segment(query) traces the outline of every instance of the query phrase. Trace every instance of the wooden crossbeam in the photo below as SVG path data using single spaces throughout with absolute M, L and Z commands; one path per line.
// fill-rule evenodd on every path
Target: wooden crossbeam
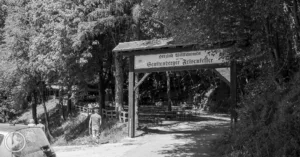
M 145 73 L 144 75 L 139 82 L 135 85 L 134 90 L 135 91 L 144 81 L 151 73 Z

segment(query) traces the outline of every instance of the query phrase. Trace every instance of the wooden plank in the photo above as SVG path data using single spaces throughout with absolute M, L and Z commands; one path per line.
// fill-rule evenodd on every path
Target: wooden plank
M 128 127 L 129 125 L 129 137 L 134 138 L 135 136 L 135 113 L 134 96 L 135 98 L 134 91 L 135 75 L 134 72 L 134 56 L 130 56 L 129 59 L 129 81 L 128 90 L 128 94 L 129 114 Z
M 164 54 L 160 53 L 161 54 L 157 54 L 139 55 L 135 56 L 135 69 L 145 69 L 154 68 L 171 67 L 192 66 L 196 65 L 215 64 L 220 64 L 224 63 L 228 61 L 226 57 L 227 55 L 231 50 L 230 48 L 220 48 L 222 49 L 202 50 L 195 50 L 180 52 L 176 52 Z
M 209 64 L 199 65 L 195 65 L 180 67 L 169 67 L 157 68 L 141 69 L 136 69 L 135 72 L 140 73 L 144 73 L 142 72 L 148 73 L 153 72 L 157 72 L 174 71 L 178 71 L 189 70 L 193 70 L 205 68 L 220 68 L 229 67 L 230 65 L 225 63 L 223 64 Z
M 122 111 L 120 114 L 122 115 L 120 117 L 122 122 L 126 122 L 127 119 L 128 121 L 128 112 Z
M 142 76 L 141 81 L 140 79 L 136 85 L 135 84 L 134 90 L 136 90 L 144 81 L 150 74 L 151 73 L 145 73 L 143 77 Z
M 176 52 L 183 52 L 187 51 L 196 50 L 196 47 L 194 46 L 188 46 L 186 47 L 169 47 L 157 49 L 148 49 L 141 51 L 134 51 L 122 52 L 122 55 L 126 56 L 131 55 L 129 56 L 133 55 L 137 55 L 136 56 L 140 55 L 155 54 L 160 54 Z
M 170 48 L 183 47 L 193 46 L 202 47 L 207 47 L 205 48 L 214 47 L 229 46 L 234 44 L 237 40 L 243 40 L 245 39 L 217 40 L 213 42 L 191 43 L 178 43 L 174 42 L 173 38 L 160 38 L 162 39 L 142 40 L 134 41 L 119 43 L 113 50 L 113 52 L 117 52 L 118 53 L 122 52 L 126 54 L 126 53 L 131 52 L 140 52 L 151 49 L 157 50 L 158 49 Z M 132 54 L 130 55 L 134 55 L 136 54 Z
M 222 46 L 204 47 L 200 47 L 200 49 L 198 45 L 185 45 L 185 46 L 167 47 L 156 49 L 151 49 L 151 48 L 143 50 L 129 51 L 120 52 L 116 52 L 116 53 L 120 53 L 124 56 L 130 56 L 134 55 L 136 56 L 140 55 L 155 54 L 162 54 L 176 52 L 183 52 L 197 50 L 211 50 L 215 49 L 228 48 L 232 46 Z
M 143 50 L 151 48 L 158 48 L 169 47 L 179 45 L 179 44 L 171 44 L 169 43 L 174 40 L 172 39 L 174 38 L 161 38 L 161 39 L 143 40 L 134 41 L 119 43 L 113 50 L 113 52 L 131 51 L 138 50 Z M 181 45 L 183 45 L 184 44 L 180 44 Z

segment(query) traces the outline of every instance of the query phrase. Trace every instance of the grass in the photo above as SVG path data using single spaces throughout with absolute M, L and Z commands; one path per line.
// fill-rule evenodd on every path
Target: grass
M 27 110 L 13 121 L 13 122 L 18 123 L 22 123 L 27 124 L 30 118 L 31 120 L 32 118 L 32 112 L 31 108 Z M 46 107 L 48 112 L 54 111 L 57 106 L 58 102 L 58 100 L 56 99 L 50 99 L 50 100 L 46 102 Z M 41 104 L 37 106 L 37 118 L 41 118 L 43 119 L 44 114 L 44 110 L 43 105 L 41 105 Z
M 46 102 L 47 110 L 49 114 L 49 126 L 51 134 L 54 138 L 53 145 L 61 146 L 74 145 L 95 145 L 103 143 L 112 143 L 117 142 L 128 135 L 127 125 L 119 122 L 115 120 L 104 119 L 101 128 L 101 133 L 99 139 L 93 139 L 89 134 L 88 127 L 89 115 L 77 113 L 72 116 L 69 116 L 66 121 L 62 120 L 58 105 L 58 100 L 52 99 Z M 29 119 L 32 119 L 32 110 L 28 109 L 14 120 L 15 123 L 22 123 L 27 124 Z M 37 105 L 37 117 L 40 119 L 44 119 L 44 110 L 43 105 Z
M 120 123 L 116 120 L 104 120 L 102 125 L 101 127 L 100 134 L 99 138 L 94 138 L 89 135 L 89 133 L 88 128 L 86 124 L 88 124 L 88 118 L 86 118 L 86 120 L 85 125 L 81 125 L 74 121 L 74 122 L 69 122 L 69 126 L 71 125 L 70 129 L 67 130 L 72 130 L 72 133 L 76 132 L 77 129 L 73 129 L 75 128 L 73 126 L 79 126 L 82 128 L 83 126 L 83 131 L 74 138 L 68 138 L 68 133 L 65 134 L 65 135 L 58 138 L 54 145 L 58 146 L 75 145 L 96 145 L 106 143 L 114 143 L 119 141 L 128 135 L 128 130 L 126 124 Z M 72 123 L 73 123 L 73 125 L 72 127 Z

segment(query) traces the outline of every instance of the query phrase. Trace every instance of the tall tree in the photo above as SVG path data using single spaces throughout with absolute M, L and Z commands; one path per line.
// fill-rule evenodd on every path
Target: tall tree
M 280 89 L 283 82 L 290 77 L 287 69 L 292 66 L 293 61 L 297 52 L 298 42 L 294 42 L 298 35 L 295 32 L 298 27 L 297 21 L 299 13 L 297 9 L 300 5 L 295 1 L 291 0 L 283 1 L 251 1 L 241 0 L 235 1 L 231 0 L 211 1 L 161 1 L 159 6 L 158 13 L 175 38 L 176 42 L 211 43 L 233 41 L 238 49 L 235 54 L 231 54 L 231 58 L 238 58 L 243 60 L 252 58 L 260 64 L 267 63 L 272 64 L 274 73 L 269 76 L 273 76 L 271 81 L 276 83 Z
M 128 19 L 127 15 L 128 11 L 126 5 L 130 5 L 129 1 L 116 1 L 108 2 L 104 1 L 102 2 L 93 2 L 99 8 L 94 8 L 87 16 L 88 21 L 81 22 L 81 30 L 78 34 L 78 42 L 75 42 L 76 45 L 81 45 L 80 48 L 84 50 L 89 48 L 90 43 L 94 42 L 98 43 L 97 49 L 94 54 L 99 57 L 92 57 L 98 60 L 95 62 L 98 63 L 96 67 L 98 68 L 98 75 L 99 99 L 102 109 L 104 106 L 105 89 L 109 86 L 107 86 L 111 80 L 112 74 L 110 66 L 112 65 L 113 61 L 112 53 L 111 52 L 114 46 L 116 46 L 119 41 L 124 39 L 125 34 L 124 30 L 129 30 Z M 123 68 L 122 60 L 121 56 L 115 56 L 115 65 L 116 71 L 115 76 L 117 83 L 116 90 L 116 103 L 122 105 L 123 103 L 123 79 L 120 77 L 124 77 L 122 72 Z
M 168 111 L 171 111 L 172 110 L 172 106 L 171 93 L 171 81 L 170 72 L 167 71 L 166 73 L 167 81 L 167 99 L 168 107 Z

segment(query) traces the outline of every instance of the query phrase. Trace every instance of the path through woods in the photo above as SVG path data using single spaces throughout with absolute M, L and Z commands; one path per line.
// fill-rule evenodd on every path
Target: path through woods
M 220 136 L 222 132 L 228 129 L 230 120 L 227 115 L 220 115 L 204 114 L 201 115 L 201 120 L 197 121 L 184 122 L 182 121 L 165 121 L 161 126 L 148 128 L 145 135 L 141 135 L 133 139 L 129 138 L 124 139 L 118 143 L 110 144 L 102 144 L 104 145 L 90 147 L 86 146 L 55 147 L 56 152 L 58 157 L 96 157 L 100 156 L 105 157 L 178 157 L 184 156 L 199 157 L 208 157 L 216 155 L 211 145 L 214 139 L 216 139 Z

